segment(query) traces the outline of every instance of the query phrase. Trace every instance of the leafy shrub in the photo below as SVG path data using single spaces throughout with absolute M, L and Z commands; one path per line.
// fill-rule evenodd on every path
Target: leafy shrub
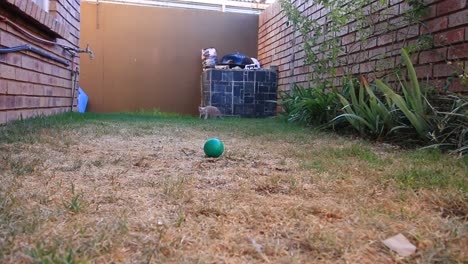
M 287 116 L 288 121 L 295 121 L 307 124 L 318 126 L 326 124 L 336 116 L 336 111 L 338 102 L 336 92 L 326 90 L 322 87 L 315 87 L 305 88 L 299 85 L 295 84 L 291 91 L 280 93 L 280 100 L 279 104 L 283 107 L 284 112 L 283 114 Z

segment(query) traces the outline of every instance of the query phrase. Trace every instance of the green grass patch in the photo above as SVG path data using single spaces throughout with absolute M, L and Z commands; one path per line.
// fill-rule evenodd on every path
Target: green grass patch
M 416 150 L 404 152 L 402 153 L 402 157 L 408 165 L 398 172 L 389 176 L 397 181 L 401 187 L 405 187 L 414 189 L 421 188 L 452 188 L 466 192 L 468 191 L 468 161 L 468 156 L 459 157 L 457 156 L 444 154 L 440 150 L 434 149 L 428 150 Z
M 409 160 L 412 164 L 416 165 L 425 166 L 431 166 L 435 164 L 440 163 L 450 156 L 450 162 L 442 162 L 446 166 L 454 166 L 464 168 L 466 174 L 468 175 L 468 155 L 461 156 L 449 155 L 444 154 L 440 150 L 436 149 L 426 149 L 422 150 L 414 150 L 403 153 L 403 158 Z
M 339 147 L 326 147 L 314 150 L 313 153 L 314 157 L 314 161 L 310 164 L 314 167 L 323 167 L 323 163 L 325 163 L 320 160 L 324 160 L 326 164 L 327 163 L 337 165 L 344 165 L 348 164 L 353 160 L 363 161 L 373 166 L 378 165 L 383 165 L 384 161 L 376 154 L 372 150 L 364 141 L 359 143 L 355 143 L 349 146 Z
M 399 187 L 404 189 L 411 188 L 409 189 L 430 188 L 441 188 L 445 189 L 449 188 L 452 189 L 459 190 L 466 193 L 468 190 L 466 175 L 464 178 L 460 173 L 451 168 L 446 168 L 438 166 L 439 167 L 428 167 L 406 168 L 401 171 L 394 174 L 388 175 L 388 177 L 394 179 L 397 183 Z
M 349 175 L 348 170 L 350 166 L 355 166 L 360 167 L 364 166 L 369 167 L 372 169 L 381 169 L 383 166 L 391 161 L 386 159 L 384 160 L 374 153 L 370 146 L 365 143 L 367 142 L 360 142 L 351 144 L 347 144 L 346 141 L 342 139 L 338 139 L 336 140 L 330 141 L 330 145 L 314 147 L 313 149 L 299 149 L 295 155 L 298 158 L 302 160 L 301 165 L 302 169 L 310 169 L 320 173 L 328 171 L 336 173 L 338 171 L 341 173 L 339 178 L 351 176 Z M 341 147 L 340 145 L 346 144 L 345 146 Z
M 53 136 L 58 136 L 60 132 L 60 129 L 69 129 L 82 126 L 84 123 L 84 116 L 74 113 L 67 113 L 46 117 L 38 117 L 22 120 L 15 121 L 6 125 L 0 126 L 0 143 L 12 143 L 16 142 L 35 143 L 39 140 L 41 131 L 47 130 Z
M 416 163 L 421 165 L 428 164 L 432 164 L 432 163 L 440 161 L 440 160 L 444 155 L 440 150 L 436 149 L 429 149 L 425 150 L 420 150 L 408 151 L 402 154 L 405 159 L 412 160 L 410 161 L 414 164 Z
M 196 117 L 162 113 L 157 111 L 151 111 L 149 112 L 107 113 L 106 114 L 94 113 L 87 113 L 83 114 L 75 113 L 67 113 L 46 117 L 38 117 L 25 120 L 16 121 L 0 127 L 0 143 L 12 143 L 16 142 L 31 143 L 43 142 L 45 139 L 41 138 L 41 134 L 46 133 L 49 137 L 60 138 L 63 132 L 86 127 L 97 137 L 107 135 L 119 134 L 119 130 L 126 127 L 132 136 L 141 136 L 151 134 L 153 129 L 163 126 L 168 126 L 190 127 L 208 132 L 216 132 L 246 136 L 251 137 L 260 137 L 266 140 L 277 140 L 281 139 L 286 141 L 297 142 L 309 140 L 317 137 L 320 133 L 296 124 L 287 123 L 283 118 L 249 119 L 243 118 L 235 118 L 213 119 L 203 120 Z
M 363 144 L 354 144 L 348 147 L 338 148 L 333 148 L 328 150 L 328 156 L 335 158 L 341 159 L 346 158 L 355 158 L 359 160 L 368 162 L 374 164 L 379 164 L 383 162 L 370 148 L 370 147 Z

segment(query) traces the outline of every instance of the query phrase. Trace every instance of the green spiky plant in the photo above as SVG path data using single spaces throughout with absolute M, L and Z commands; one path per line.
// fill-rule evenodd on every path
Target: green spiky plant
M 401 54 L 408 71 L 408 76 L 411 82 L 407 82 L 400 80 L 399 82 L 404 96 L 400 95 L 393 91 L 390 87 L 380 80 L 376 80 L 375 82 L 377 86 L 384 94 L 402 113 L 409 123 L 416 131 L 420 138 L 425 141 L 429 140 L 429 133 L 431 129 L 428 120 L 428 111 L 430 107 L 420 86 L 412 63 L 406 50 L 402 48 Z M 403 123 L 403 125 L 395 128 L 409 127 Z
M 351 103 L 343 94 L 337 94 L 343 107 L 342 109 L 345 113 L 338 116 L 332 120 L 334 122 L 345 118 L 352 126 L 355 129 L 363 135 L 365 134 L 375 138 L 380 138 L 388 133 L 393 128 L 397 126 L 396 120 L 394 118 L 392 105 L 387 101 L 382 102 L 375 94 L 367 81 L 364 77 L 361 77 L 361 82 L 359 87 L 358 96 L 356 96 L 353 79 L 348 81 L 348 85 Z
M 462 154 L 468 153 L 468 99 L 463 96 L 450 95 L 445 99 L 452 100 L 452 105 L 448 111 L 440 111 L 429 103 L 424 92 L 420 86 L 414 68 L 407 51 L 402 48 L 401 53 L 408 71 L 409 82 L 399 81 L 403 95 L 400 95 L 396 93 L 380 80 L 375 81 L 377 86 L 391 102 L 399 109 L 402 116 L 397 117 L 402 125 L 394 127 L 391 131 L 397 130 L 401 128 L 414 128 L 420 139 L 430 145 L 424 148 L 439 148 Z

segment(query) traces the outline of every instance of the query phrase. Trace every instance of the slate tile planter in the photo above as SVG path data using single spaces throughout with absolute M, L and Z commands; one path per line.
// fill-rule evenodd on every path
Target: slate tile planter
M 223 114 L 227 116 L 252 117 L 268 117 L 276 115 L 276 103 L 272 102 L 277 99 L 277 71 L 271 70 L 252 70 L 210 69 L 202 73 L 202 101 L 203 106 L 210 105 L 218 107 Z

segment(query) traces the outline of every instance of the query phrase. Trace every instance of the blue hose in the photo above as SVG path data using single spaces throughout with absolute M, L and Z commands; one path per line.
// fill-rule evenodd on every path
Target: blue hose
M 62 64 L 68 67 L 70 64 L 68 60 L 65 60 L 58 57 L 45 52 L 39 49 L 29 45 L 21 45 L 23 46 L 19 46 L 8 48 L 0 48 L 0 54 L 4 54 L 13 52 L 24 51 L 30 51 L 37 54 L 41 56 L 52 60 Z

